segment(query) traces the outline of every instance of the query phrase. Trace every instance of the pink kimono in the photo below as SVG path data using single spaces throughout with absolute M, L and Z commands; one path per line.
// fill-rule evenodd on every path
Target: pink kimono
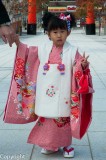
M 21 124 L 32 122 L 37 120 L 36 124 L 32 130 L 30 134 L 28 139 L 28 143 L 32 143 L 40 146 L 43 148 L 50 150 L 57 150 L 59 146 L 60 147 L 68 146 L 71 144 L 72 136 L 76 138 L 81 139 L 86 132 L 90 124 L 92 117 L 92 94 L 94 91 L 92 85 L 92 79 L 90 73 L 89 67 L 87 67 L 87 69 L 83 71 L 81 65 L 82 56 L 77 51 L 73 68 L 72 81 L 71 102 L 70 113 L 70 117 L 62 117 L 55 119 L 51 119 L 42 117 L 38 117 L 34 112 L 34 107 L 36 107 L 35 102 L 36 90 L 36 86 L 37 72 L 39 65 L 38 52 L 38 48 L 36 47 L 31 47 L 27 48 L 27 46 L 21 43 L 16 53 L 16 57 L 15 60 L 13 73 L 9 93 L 5 110 L 4 118 L 4 122 L 6 123 L 10 123 Z

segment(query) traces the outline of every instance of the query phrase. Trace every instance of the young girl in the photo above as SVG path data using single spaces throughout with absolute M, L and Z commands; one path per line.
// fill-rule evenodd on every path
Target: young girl
M 30 55 L 30 49 L 22 49 L 21 44 L 17 37 L 16 42 L 18 49 L 18 53 L 16 57 L 15 65 L 14 70 L 9 96 L 5 112 L 4 121 L 10 123 L 18 123 L 15 120 L 16 116 L 19 123 L 24 123 L 22 117 L 20 121 L 18 119 L 23 116 L 23 119 L 27 114 L 26 123 L 37 119 L 36 124 L 29 135 L 28 142 L 39 146 L 42 148 L 41 153 L 46 154 L 54 153 L 58 151 L 60 147 L 63 147 L 63 153 L 64 157 L 74 157 L 74 148 L 71 146 L 72 142 L 72 130 L 70 120 L 71 113 L 76 116 L 73 116 L 72 120 L 77 117 L 76 123 L 77 125 L 78 115 L 80 114 L 78 109 L 80 108 L 78 106 L 79 102 L 78 97 L 73 96 L 71 97 L 71 93 L 72 89 L 71 87 L 73 82 L 72 79 L 73 73 L 72 75 L 73 64 L 75 65 L 74 59 L 75 55 L 78 51 L 76 47 L 72 46 L 71 44 L 66 41 L 67 37 L 70 35 L 72 27 L 74 23 L 74 19 L 72 15 L 68 14 L 62 14 L 58 17 L 53 15 L 50 13 L 46 13 L 44 16 L 43 21 L 48 20 L 46 24 L 47 25 L 48 35 L 50 42 L 41 47 L 35 49 L 33 54 Z M 85 71 L 88 66 L 87 58 L 84 54 L 78 62 L 80 66 L 81 71 L 76 72 L 80 80 L 80 75 Z M 31 118 L 34 120 L 28 120 L 28 115 L 27 111 L 30 107 L 30 115 L 32 115 L 31 105 L 29 105 L 29 101 L 34 101 L 30 98 L 35 97 L 34 115 L 36 115 L 36 118 Z M 82 129 L 84 133 L 82 135 L 85 133 L 91 118 L 91 114 L 89 114 L 89 120 L 85 119 L 86 127 Z M 15 85 L 14 90 L 17 89 L 16 99 L 17 103 L 13 103 L 14 96 L 13 85 Z M 34 81 L 28 81 L 27 75 L 34 77 Z M 36 95 L 32 93 L 34 87 L 34 82 L 36 83 Z M 89 98 L 86 103 L 86 107 L 90 108 L 91 103 L 87 103 L 91 100 Z M 71 112 L 71 101 L 72 101 L 74 110 L 76 113 Z M 25 68 L 29 67 L 29 71 L 22 69 L 25 63 Z M 34 60 L 35 51 L 39 56 Z M 15 105 L 17 106 L 13 107 L 16 108 L 17 112 L 11 107 Z M 88 76 L 88 72 L 84 72 L 86 76 Z M 90 113 L 89 109 L 88 109 L 86 114 Z M 20 70 L 19 66 L 21 66 L 22 73 Z M 12 112 L 17 114 L 13 116 Z M 33 74 L 31 73 L 34 68 L 37 70 L 33 70 Z M 25 62 L 21 60 L 25 58 Z M 76 129 L 76 136 L 78 133 Z M 24 52 L 26 52 L 26 58 Z M 34 75 L 36 71 L 36 76 Z M 89 91 L 85 92 L 88 93 Z M 30 62 L 30 64 L 27 63 Z

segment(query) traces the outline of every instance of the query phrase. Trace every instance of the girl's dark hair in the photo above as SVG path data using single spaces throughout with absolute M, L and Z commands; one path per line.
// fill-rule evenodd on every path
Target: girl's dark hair
M 59 29 L 64 29 L 68 31 L 67 22 L 66 21 L 59 18 L 59 16 L 57 16 L 49 12 L 46 12 L 43 17 L 42 19 L 43 21 L 43 25 L 44 29 L 48 31 L 49 32 L 56 29 L 61 28 Z M 70 28 L 72 28 L 75 24 L 75 17 L 71 14 L 67 12 L 66 14 L 65 12 L 65 16 L 70 15 L 71 18 L 70 23 Z

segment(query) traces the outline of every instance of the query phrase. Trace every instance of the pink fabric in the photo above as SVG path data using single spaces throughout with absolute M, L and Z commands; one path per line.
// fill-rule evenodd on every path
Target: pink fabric
M 75 59 L 76 63 L 73 70 L 72 77 L 72 93 L 71 97 L 72 105 L 70 116 L 70 124 L 66 125 L 66 121 L 63 120 L 65 119 L 45 119 L 45 120 L 42 126 L 42 123 L 38 121 L 37 123 L 31 132 L 28 141 L 29 143 L 33 143 L 38 145 L 47 149 L 52 149 L 56 151 L 57 147 L 70 145 L 72 136 L 79 139 L 83 137 L 83 136 L 86 132 L 90 124 L 92 117 L 92 95 L 93 91 L 92 80 L 90 73 L 87 75 L 89 88 L 88 93 L 84 94 L 83 93 L 79 94 L 78 93 L 79 87 L 80 89 L 79 82 L 80 81 L 82 74 L 83 76 L 83 71 L 81 65 L 81 58 L 82 58 L 78 52 Z M 26 45 L 22 44 L 20 44 L 20 45 L 16 54 L 16 55 L 13 74 L 9 93 L 5 110 L 4 118 L 4 122 L 9 123 L 14 123 L 18 124 L 27 123 L 34 121 L 38 118 L 34 113 L 35 102 L 36 90 L 35 88 L 36 84 L 37 73 L 39 65 L 38 52 L 38 48 L 36 47 L 31 47 L 28 49 Z M 52 63 L 60 63 L 61 57 L 60 58 L 60 53 L 62 50 L 62 48 L 57 51 L 57 48 L 53 47 L 53 49 L 49 59 L 51 64 Z M 22 104 L 22 110 L 20 114 L 19 113 L 20 106 L 18 104 Z M 21 95 L 22 99 L 20 100 L 19 94 Z M 55 54 L 58 53 L 57 55 Z M 89 70 L 89 65 L 88 68 Z M 40 123 L 40 128 L 39 126 Z
M 56 151 L 58 149 L 56 148 L 68 146 L 71 144 L 72 138 L 71 132 L 70 121 L 69 123 L 70 120 L 63 124 L 63 120 L 60 122 L 56 121 L 56 119 L 49 119 L 41 117 L 36 124 L 32 130 L 30 134 L 28 139 L 28 143 L 36 144 L 37 145 L 48 150 L 52 150 Z
M 87 131 L 88 128 L 91 122 L 92 118 L 92 100 L 94 89 L 93 91 L 92 79 L 89 68 L 89 64 L 85 70 L 86 71 L 82 70 L 81 62 L 83 57 L 77 51 L 75 59 L 75 63 L 73 67 L 72 80 L 72 86 L 71 103 L 71 116 L 70 114 L 71 120 L 71 127 L 72 135 L 74 138 L 81 139 Z M 83 82 L 82 84 L 82 78 L 85 82 L 85 83 Z M 86 72 L 86 76 L 85 74 Z
M 28 143 L 36 144 L 37 145 L 48 150 L 52 150 L 57 151 L 58 148 L 62 147 L 66 147 L 70 145 L 72 141 L 71 129 L 70 124 L 70 119 L 69 122 L 64 127 L 63 122 L 61 123 L 56 121 L 56 119 L 49 119 L 45 118 L 41 117 L 43 118 L 39 118 L 39 120 L 32 130 L 30 134 L 28 139 Z M 59 47 L 53 46 L 52 50 L 49 57 L 49 63 L 52 64 L 57 64 L 61 63 L 62 60 L 60 55 L 62 52 L 63 47 Z M 55 124 L 57 123 L 57 125 Z
M 37 115 L 34 114 L 35 98 L 36 87 L 36 83 L 37 73 L 39 65 L 38 52 L 38 48 L 33 46 L 28 48 L 27 49 L 27 45 L 20 43 L 20 45 L 17 51 L 16 50 L 16 55 L 14 63 L 14 68 L 11 83 L 7 101 L 5 109 L 4 120 L 4 122 L 9 123 L 13 123 L 22 124 L 31 122 L 36 120 L 37 119 Z
M 49 63 L 52 64 L 57 64 L 61 63 L 62 60 L 60 55 L 62 52 L 63 47 L 56 47 L 54 44 L 53 47 L 49 57 Z

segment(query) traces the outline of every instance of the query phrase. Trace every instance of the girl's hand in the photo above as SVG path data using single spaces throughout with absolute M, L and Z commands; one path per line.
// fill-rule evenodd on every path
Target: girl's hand
M 18 47 L 20 43 L 19 37 L 20 36 L 16 34 L 15 39 L 15 43 L 17 46 Z
M 81 64 L 83 69 L 85 69 L 89 63 L 87 60 L 89 57 L 90 56 L 85 57 L 85 53 L 84 51 L 83 58 Z

